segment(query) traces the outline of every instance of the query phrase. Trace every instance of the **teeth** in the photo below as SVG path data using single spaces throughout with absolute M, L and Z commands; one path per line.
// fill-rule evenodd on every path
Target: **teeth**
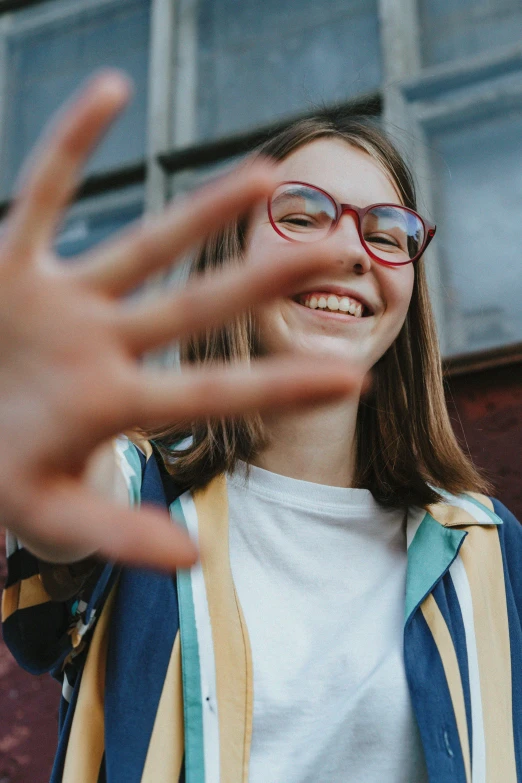
M 363 311 L 363 305 L 347 297 L 338 297 L 335 295 L 331 294 L 327 296 L 322 295 L 318 296 L 314 295 L 305 298 L 300 302 L 311 309 L 326 309 L 333 312 L 339 311 L 344 313 L 348 313 L 358 318 L 362 317 Z

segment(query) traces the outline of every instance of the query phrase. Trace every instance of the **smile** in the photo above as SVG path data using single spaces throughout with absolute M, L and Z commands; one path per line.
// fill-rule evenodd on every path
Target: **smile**
M 320 310 L 341 315 L 350 315 L 356 318 L 361 318 L 370 314 L 369 310 L 362 303 L 351 297 L 345 296 L 338 296 L 329 292 L 313 292 L 302 294 L 294 299 L 298 303 L 312 310 Z

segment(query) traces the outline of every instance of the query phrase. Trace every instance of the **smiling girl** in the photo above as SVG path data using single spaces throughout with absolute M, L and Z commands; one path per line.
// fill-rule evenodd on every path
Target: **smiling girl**
M 199 561 L 191 567 L 190 543 L 179 534 L 176 577 L 110 564 L 114 558 L 166 567 L 158 553 L 147 560 L 111 546 L 111 524 L 97 540 L 77 534 L 72 543 L 63 529 L 46 538 L 29 513 L 11 514 L 25 547 L 11 536 L 4 636 L 18 660 L 32 671 L 53 670 L 63 683 L 59 749 L 51 781 L 145 783 L 161 781 L 249 783 L 424 783 L 522 780 L 520 569 L 522 533 L 516 520 L 495 500 L 455 440 L 445 406 L 439 355 L 425 280 L 423 254 L 436 229 L 417 212 L 411 175 L 396 150 L 376 126 L 333 114 L 298 122 L 267 141 L 256 155 L 274 161 L 273 180 L 262 200 L 251 198 L 239 217 L 225 213 L 198 250 L 188 292 L 210 280 L 226 280 L 220 295 L 236 308 L 203 322 L 203 300 L 178 300 L 195 318 L 180 330 L 182 378 L 208 373 L 203 403 L 192 387 L 182 410 L 164 408 L 118 422 L 113 407 L 106 417 L 104 437 L 140 424 L 140 431 L 95 454 L 82 478 L 113 498 L 126 486 L 131 504 L 150 503 L 166 507 L 199 548 Z M 288 404 L 281 379 L 275 373 L 255 399 L 234 399 L 234 384 L 246 383 L 236 368 L 256 362 L 287 362 L 292 353 L 312 355 Z M 268 258 L 288 263 L 292 253 L 311 265 L 269 292 L 234 302 L 233 274 L 258 276 L 266 282 Z M 132 322 L 133 343 L 144 351 L 159 330 L 150 312 Z M 94 265 L 98 281 L 111 281 L 106 257 Z M 74 530 L 87 529 L 86 515 L 80 512 Z M 297 408 L 294 401 L 307 395 L 315 404 Z M 207 288 L 206 309 L 219 306 Z M 223 364 L 232 380 L 224 386 Z M 114 386 L 108 373 L 104 391 Z

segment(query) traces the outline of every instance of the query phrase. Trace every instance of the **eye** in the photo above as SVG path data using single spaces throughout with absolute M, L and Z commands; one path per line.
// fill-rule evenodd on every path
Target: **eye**
M 318 224 L 310 216 L 303 214 L 298 215 L 288 215 L 282 218 L 278 219 L 278 223 L 283 223 L 290 226 L 298 228 L 313 228 Z
M 400 249 L 400 244 L 394 237 L 390 235 L 377 234 L 373 234 L 366 237 L 365 238 L 367 242 L 373 244 L 377 244 L 389 247 Z

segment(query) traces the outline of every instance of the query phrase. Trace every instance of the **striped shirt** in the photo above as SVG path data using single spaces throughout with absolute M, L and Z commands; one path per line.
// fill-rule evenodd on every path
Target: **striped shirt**
M 203 491 L 179 493 L 172 482 L 164 482 L 151 447 L 141 450 L 122 437 L 117 444 L 117 456 L 133 505 L 143 501 L 169 506 L 172 516 L 185 525 L 200 547 L 201 561 L 188 571 L 179 571 L 175 578 L 138 569 L 121 568 L 91 560 L 71 566 L 50 566 L 40 562 L 8 535 L 8 576 L 2 603 L 4 639 L 19 663 L 33 673 L 50 672 L 62 682 L 58 749 L 50 783 L 174 783 L 247 783 L 252 724 L 252 663 L 247 629 L 235 591 L 228 553 L 227 489 L 225 476 L 216 477 Z M 404 634 L 404 662 L 411 698 L 420 731 L 430 783 L 514 783 L 522 780 L 522 526 L 498 501 L 471 493 L 457 497 L 444 494 L 444 501 L 427 509 L 409 508 L 407 523 L 408 555 Z

